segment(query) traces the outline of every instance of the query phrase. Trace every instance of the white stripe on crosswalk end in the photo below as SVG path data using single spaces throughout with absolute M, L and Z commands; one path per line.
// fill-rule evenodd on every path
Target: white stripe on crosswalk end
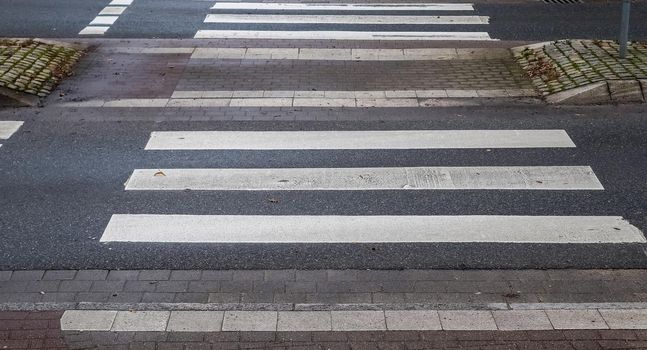
M 446 4 L 404 3 L 366 3 L 362 4 L 358 3 L 354 4 L 316 3 L 280 3 L 238 2 L 221 2 L 219 1 L 211 8 L 215 10 L 268 10 L 325 11 L 474 11 L 473 5 L 465 3 Z
M 478 148 L 553 148 L 576 147 L 565 130 L 389 130 L 387 131 L 166 131 L 152 132 L 145 149 L 150 150 L 224 150 L 229 149 L 252 150 L 346 149 L 409 149 Z
M 639 229 L 617 216 L 276 216 L 242 215 L 181 215 L 117 214 L 112 216 L 101 238 L 101 242 L 231 243 L 429 243 L 442 242 L 475 243 L 645 243 L 645 238 Z
M 246 30 L 198 30 L 194 37 L 197 39 L 283 39 L 306 40 L 414 40 L 418 41 L 431 40 L 457 40 L 476 41 L 497 40 L 491 38 L 487 32 L 404 32 L 372 31 L 368 32 L 354 31 L 268 31 Z
M 480 24 L 489 24 L 489 17 L 485 16 L 386 16 L 364 15 L 281 15 L 259 14 L 209 14 L 204 21 L 206 23 L 283 23 L 281 24 L 296 23 L 329 24 L 438 24 L 459 24 L 463 25 Z
M 24 122 L 22 121 L 0 121 L 0 139 L 8 139 L 16 132 L 17 132 Z
M 375 168 L 289 168 L 267 169 L 136 169 L 125 185 L 125 190 L 254 190 L 442 190 L 600 190 L 604 189 L 591 168 L 587 166 L 534 166 L 532 167 L 397 167 Z

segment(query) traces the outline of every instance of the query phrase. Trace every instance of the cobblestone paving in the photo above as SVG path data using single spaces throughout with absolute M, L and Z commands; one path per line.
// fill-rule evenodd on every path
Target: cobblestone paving
M 539 47 L 530 46 L 515 53 L 515 57 L 525 71 L 531 78 L 534 85 L 543 95 L 547 95 L 593 83 L 608 80 L 634 80 L 647 78 L 647 43 L 633 43 L 629 45 L 626 59 L 619 59 L 618 44 L 612 41 L 564 40 L 555 42 Z
M 81 57 L 82 51 L 66 46 L 49 44 L 32 40 L 0 40 L 0 87 L 5 87 L 14 90 L 40 96 L 42 97 L 48 95 L 59 81 L 70 74 L 72 67 Z

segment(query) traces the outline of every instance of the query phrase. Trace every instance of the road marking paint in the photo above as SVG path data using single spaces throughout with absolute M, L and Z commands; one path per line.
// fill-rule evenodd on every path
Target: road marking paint
M 150 150 L 223 150 L 230 149 L 253 150 L 351 149 L 441 149 L 454 148 L 459 149 L 482 148 L 551 148 L 576 147 L 565 130 L 390 130 L 388 131 L 162 131 L 152 132 L 145 149 Z
M 282 15 L 260 14 L 209 14 L 204 21 L 206 23 L 281 23 L 285 24 L 292 23 L 338 24 L 418 24 L 422 25 L 427 24 L 459 24 L 463 25 L 482 24 L 489 24 L 489 17 L 483 16 L 403 16 L 347 15 Z
M 434 331 L 455 329 L 458 321 L 462 321 L 459 325 L 461 329 L 469 331 L 482 330 L 504 331 L 515 330 L 541 331 L 557 329 L 647 329 L 647 312 L 642 309 L 604 309 L 582 310 L 577 309 L 551 310 L 476 310 L 472 309 L 454 310 L 443 310 L 423 309 L 425 310 L 292 311 L 171 311 L 144 311 L 88 310 L 66 310 L 61 319 L 61 330 L 66 331 L 117 331 L 124 328 L 124 320 L 128 320 L 127 330 L 150 330 L 172 332 L 216 332 L 233 330 L 260 331 L 274 330 L 295 332 L 304 331 L 357 331 L 358 327 L 366 330 L 378 328 L 383 330 L 400 331 Z M 175 303 L 179 306 L 191 307 L 191 304 Z M 467 320 L 468 317 L 477 318 L 479 322 Z M 330 322 L 336 320 L 341 322 Z
M 645 238 L 639 229 L 617 216 L 420 216 L 281 216 L 259 215 L 175 215 L 115 214 L 111 218 L 101 238 L 101 242 L 213 243 L 433 243 L 551 243 L 555 244 L 578 243 L 645 243 Z
M 93 19 L 89 24 L 89 25 L 79 32 L 79 35 L 104 35 L 106 31 L 110 28 L 124 11 L 131 4 L 133 0 L 113 0 L 104 8 L 99 12 L 98 16 Z
M 13 134 L 19 130 L 19 128 L 25 123 L 22 121 L 0 121 L 0 139 L 9 139 Z
M 474 11 L 473 4 L 448 4 L 400 3 L 387 3 L 381 4 L 375 3 L 359 4 L 311 3 L 276 3 L 242 2 L 217 2 L 211 9 L 218 10 L 288 10 L 305 11 L 309 10 L 316 11 Z
M 397 32 L 393 31 L 389 32 L 371 31 L 373 32 L 347 31 L 265 31 L 243 30 L 198 30 L 193 38 L 210 39 L 269 39 L 318 40 L 469 40 L 473 41 L 496 40 L 491 38 L 487 32 Z
M 99 14 L 99 16 L 114 15 L 120 15 L 124 12 L 127 7 L 123 6 L 106 6 Z
M 396 167 L 364 168 L 284 168 L 262 169 L 136 169 L 125 185 L 125 190 L 203 190 L 222 191 L 235 190 L 258 191 L 293 190 L 532 190 L 600 190 L 604 189 L 591 168 L 587 166 L 549 166 L 501 167 Z M 157 176 L 161 172 L 166 176 Z
M 102 35 L 111 27 L 107 26 L 88 26 L 79 32 L 79 35 Z
M 89 25 L 112 25 L 118 18 L 118 16 L 97 16 L 96 18 L 91 21 Z

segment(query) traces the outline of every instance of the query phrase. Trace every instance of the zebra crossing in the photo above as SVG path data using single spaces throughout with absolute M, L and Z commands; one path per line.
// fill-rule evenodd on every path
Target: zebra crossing
M 197 31 L 194 38 L 217 39 L 283 39 L 364 40 L 416 40 L 420 41 L 433 40 L 493 40 L 488 33 L 482 30 L 489 22 L 489 17 L 474 14 L 474 5 L 466 3 L 306 3 L 222 2 L 218 1 L 210 9 L 215 13 L 209 13 L 204 20 L 205 28 Z M 447 26 L 458 26 L 456 30 L 447 30 Z M 439 28 L 443 30 L 430 30 Z
M 100 242 L 212 243 L 227 244 L 250 243 L 264 244 L 409 243 L 545 243 L 552 244 L 645 243 L 645 238 L 639 229 L 619 216 L 545 215 L 466 215 L 458 212 L 453 215 L 246 215 L 215 215 L 115 213 L 108 222 Z M 420 190 L 523 191 L 603 191 L 604 187 L 590 166 L 579 164 L 565 166 L 536 165 L 532 166 L 406 167 L 345 168 L 181 169 L 134 169 L 124 186 L 126 191 L 186 191 L 346 191 L 379 190 L 402 191 Z M 533 149 L 566 149 L 576 147 L 565 130 L 395 130 L 391 131 L 156 131 L 151 134 L 144 151 L 201 151 L 244 150 L 261 152 L 269 150 L 323 150 L 398 149 L 408 151 L 424 149 Z M 486 205 L 497 206 L 495 201 Z
M 18 131 L 23 124 L 25 122 L 19 121 L 0 121 L 0 140 L 4 140 L 9 139 L 12 135 Z M 1 148 L 2 144 L 0 144 Z

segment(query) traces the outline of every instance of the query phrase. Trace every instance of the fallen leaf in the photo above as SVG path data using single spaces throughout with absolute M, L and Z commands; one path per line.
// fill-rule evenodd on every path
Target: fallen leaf
M 154 174 L 155 177 L 162 176 L 166 176 L 164 172 L 160 171 L 159 171 L 155 173 Z

